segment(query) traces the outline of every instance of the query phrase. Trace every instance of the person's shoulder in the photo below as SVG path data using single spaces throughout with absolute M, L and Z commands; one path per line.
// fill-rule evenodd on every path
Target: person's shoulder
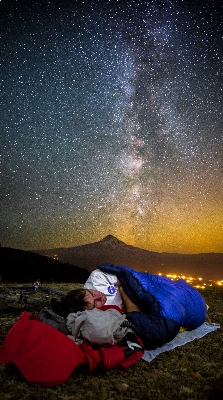
M 116 281 L 117 279 L 115 275 L 113 275 L 100 271 L 102 270 L 97 269 L 95 270 L 91 273 L 92 274 L 90 275 L 96 279 L 100 279 L 105 280 L 109 282 L 112 281 Z
M 92 271 L 84 285 L 84 288 L 87 289 L 94 289 L 98 290 L 98 285 L 101 285 L 106 284 L 106 277 L 104 273 L 102 273 L 99 269 L 95 269 L 97 270 Z
M 117 281 L 117 279 L 116 275 L 114 275 L 106 273 L 103 272 L 98 269 L 94 269 L 96 270 L 92 271 L 87 281 L 86 280 L 86 284 L 91 283 L 98 284 L 98 283 L 102 284 L 115 285 Z
M 92 271 L 89 277 L 90 278 L 97 278 L 97 277 L 99 278 L 105 275 L 107 275 L 98 269 L 96 269 Z

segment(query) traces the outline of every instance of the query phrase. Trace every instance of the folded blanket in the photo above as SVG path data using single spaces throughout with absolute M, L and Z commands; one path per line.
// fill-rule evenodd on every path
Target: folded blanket
M 75 313 L 70 313 L 67 318 L 67 326 L 69 330 L 76 339 L 80 338 L 89 340 L 91 344 L 103 345 L 104 346 L 112 345 L 115 343 L 119 343 L 128 332 L 131 331 L 128 327 L 121 327 L 121 326 L 125 319 L 125 315 L 116 310 L 111 308 L 105 311 L 95 308 L 93 309 Z

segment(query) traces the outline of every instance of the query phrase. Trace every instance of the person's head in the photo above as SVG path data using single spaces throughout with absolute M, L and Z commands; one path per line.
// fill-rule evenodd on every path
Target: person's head
M 90 289 L 74 289 L 67 293 L 65 297 L 62 301 L 63 306 L 66 310 L 68 314 L 74 312 L 88 310 L 90 310 L 96 307 L 100 308 L 105 304 L 107 299 L 105 295 L 102 293 L 96 290 Z

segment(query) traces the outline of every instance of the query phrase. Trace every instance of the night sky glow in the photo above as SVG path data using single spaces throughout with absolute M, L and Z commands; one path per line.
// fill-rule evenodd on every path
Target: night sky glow
M 100 240 L 109 233 L 129 244 L 149 250 L 184 253 L 223 252 L 223 1 L 125 0 L 68 0 L 0 0 L 1 57 L 1 95 L 0 118 L 2 165 L 1 174 L 1 246 L 28 250 L 75 246 Z

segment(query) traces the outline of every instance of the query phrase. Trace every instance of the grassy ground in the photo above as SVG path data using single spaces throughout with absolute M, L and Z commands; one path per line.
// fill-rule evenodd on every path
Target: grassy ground
M 209 306 L 209 315 L 212 321 L 220 324 L 221 328 L 201 338 L 176 349 L 159 355 L 150 363 L 140 360 L 126 371 L 115 370 L 95 372 L 90 375 L 75 371 L 65 384 L 51 388 L 43 388 L 37 385 L 34 386 L 27 384 L 20 372 L 12 365 L 6 366 L 0 365 L 0 399 L 11 399 L 35 400 L 39 399 L 66 400 L 70 399 L 81 400 L 91 399 L 96 400 L 158 400 L 185 400 L 199 399 L 204 400 L 223 400 L 223 394 L 223 288 L 215 286 L 201 291 Z M 39 310 L 30 305 L 21 305 L 9 304 L 4 300 L 0 300 L 0 306 L 1 316 L 0 345 L 9 330 L 18 319 L 22 311 L 38 312 Z M 57 285 L 61 290 L 69 291 L 74 285 L 63 284 Z

